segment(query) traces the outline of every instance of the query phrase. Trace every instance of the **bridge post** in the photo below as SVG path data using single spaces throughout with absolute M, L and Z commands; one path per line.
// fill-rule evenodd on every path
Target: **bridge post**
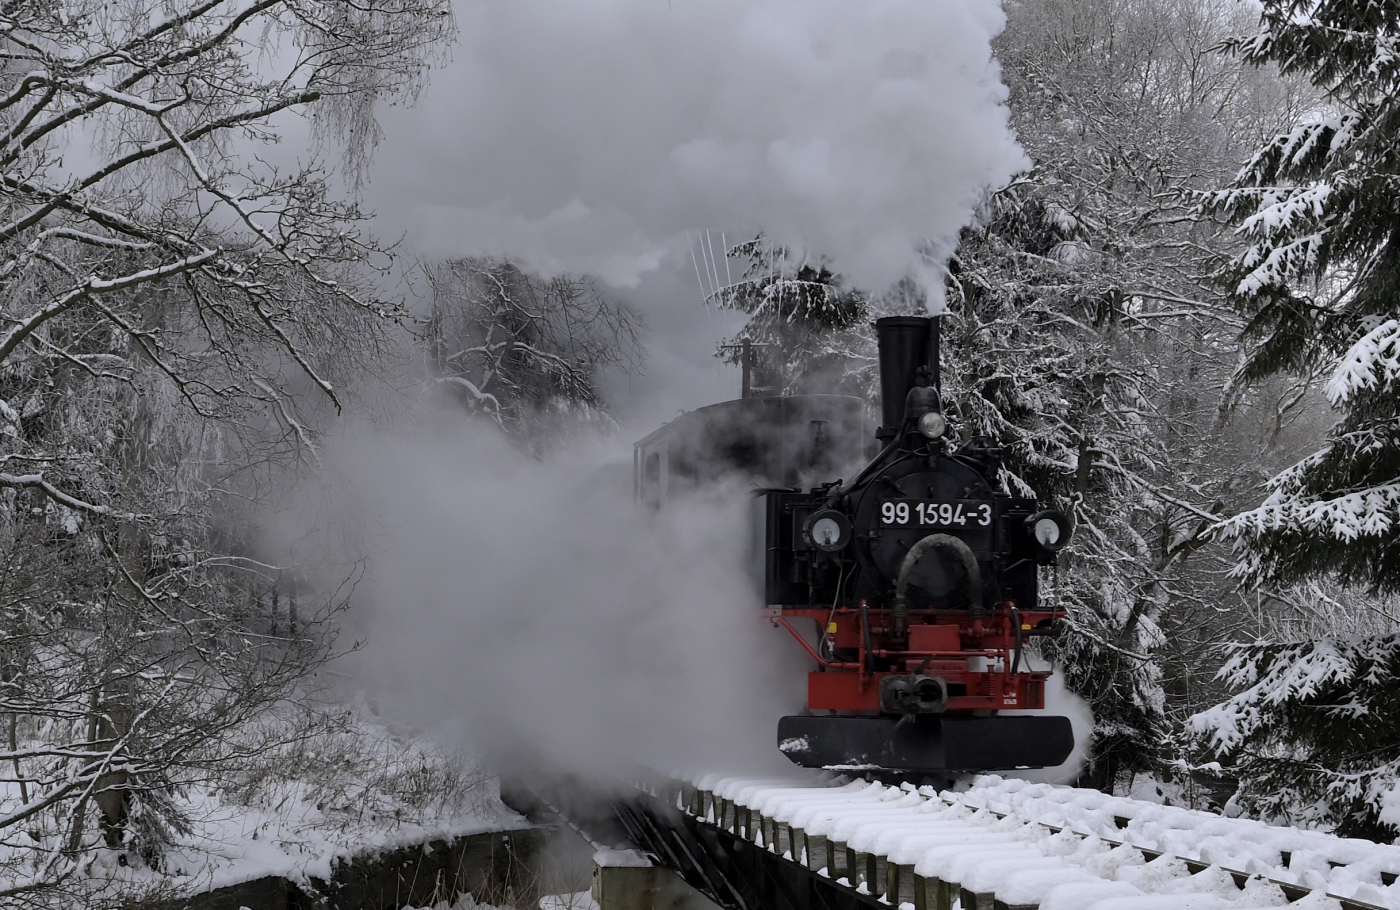
M 634 850 L 601 850 L 595 856 L 591 894 L 601 910 L 720 910 L 719 907 L 669 869 L 654 866 L 644 855 Z

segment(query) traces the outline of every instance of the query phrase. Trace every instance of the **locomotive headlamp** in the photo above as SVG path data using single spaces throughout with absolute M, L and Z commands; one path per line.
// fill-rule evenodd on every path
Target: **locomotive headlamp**
M 944 416 L 938 411 L 930 411 L 920 416 L 917 423 L 918 431 L 929 439 L 935 439 L 940 437 L 947 431 L 947 422 Z
M 833 552 L 843 549 L 850 539 L 850 521 L 844 513 L 829 508 L 814 512 L 808 519 L 803 530 L 803 535 L 807 542 L 818 549 L 828 552 Z
M 941 412 L 941 397 L 936 387 L 932 384 L 933 378 L 929 367 L 925 365 L 918 368 L 916 375 L 916 383 L 908 392 L 905 399 L 905 421 L 914 425 L 920 433 L 930 439 L 940 438 L 947 429 L 947 423 Z
M 1044 510 L 1028 517 L 1025 521 L 1025 527 L 1032 537 L 1041 548 L 1049 552 L 1056 552 L 1067 545 L 1072 535 L 1072 527 L 1069 517 L 1059 510 Z

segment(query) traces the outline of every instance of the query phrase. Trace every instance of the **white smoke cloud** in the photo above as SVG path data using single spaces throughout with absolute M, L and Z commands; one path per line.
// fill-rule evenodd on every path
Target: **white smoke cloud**
M 349 631 L 365 645 L 340 667 L 387 718 L 419 728 L 453 729 L 457 742 L 498 771 L 555 770 L 601 778 L 644 765 L 660 770 L 789 768 L 775 746 L 777 717 L 801 709 L 805 678 L 801 648 L 767 621 L 760 594 L 751 578 L 746 491 L 716 489 L 714 500 L 672 505 L 655 515 L 631 502 L 630 459 L 598 472 L 596 455 L 538 462 L 523 456 L 485 424 L 463 427 L 456 421 L 452 429 L 395 428 L 394 432 L 348 431 L 327 449 L 327 461 L 355 495 L 329 497 L 341 512 L 327 525 L 356 539 L 356 549 L 369 553 L 366 578 L 356 592 Z
M 1044 783 L 1073 784 L 1089 759 L 1094 738 L 1095 720 L 1091 708 L 1082 697 L 1066 688 L 1063 675 L 1050 664 L 1032 653 L 1027 653 L 1026 669 L 1053 670 L 1045 686 L 1045 708 L 1026 712 L 1031 714 L 1064 716 L 1069 718 L 1074 739 L 1074 747 L 1064 762 L 1057 766 L 1040 769 L 1026 769 L 997 772 L 1003 776 Z
M 1004 21 L 996 0 L 456 0 L 461 44 L 415 108 L 382 112 L 385 133 L 367 193 L 383 234 L 403 233 L 422 257 L 505 254 L 538 270 L 592 273 L 615 285 L 665 290 L 647 315 L 663 330 L 680 318 L 662 311 L 683 297 L 696 311 L 682 332 L 697 335 L 702 310 L 674 267 L 690 271 L 685 232 L 710 227 L 736 239 L 762 230 L 779 243 L 827 256 L 856 285 L 877 291 L 910 274 L 928 279 L 952 244 L 982 194 L 1027 164 L 1010 133 L 990 41 Z M 345 437 L 327 459 L 355 480 L 361 499 L 343 504 L 347 522 L 373 518 L 370 574 L 352 621 L 367 647 L 354 657 L 353 676 L 390 715 L 422 725 L 453 723 L 465 743 L 497 766 L 542 757 L 575 772 L 605 773 L 628 761 L 711 769 L 782 760 L 773 743 L 777 716 L 801 708 L 807 664 L 796 644 L 764 622 L 748 576 L 741 494 L 644 518 L 634 510 L 628 488 L 603 496 L 578 462 L 533 464 L 479 430 L 429 435 L 401 431 Z M 697 404 L 672 388 L 635 409 L 639 420 Z M 667 372 L 692 397 L 702 374 L 689 367 Z
M 392 232 L 404 231 L 425 256 L 509 254 L 541 270 L 591 272 L 618 286 L 630 286 L 661 263 L 689 229 L 713 228 L 739 237 L 761 229 L 785 245 L 829 256 L 856 285 L 880 291 L 907 274 L 931 275 L 921 247 L 943 259 L 982 194 L 1027 164 L 1007 127 L 1003 88 L 988 43 L 1004 22 L 996 0 L 457 0 L 460 45 L 415 108 L 383 112 L 387 138 L 379 151 L 368 198 Z

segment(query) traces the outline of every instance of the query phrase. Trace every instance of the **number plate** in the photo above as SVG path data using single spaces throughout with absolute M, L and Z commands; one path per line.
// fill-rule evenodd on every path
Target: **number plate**
M 991 502 L 971 500 L 938 501 L 907 499 L 894 499 L 880 501 L 880 519 L 882 526 L 891 527 L 948 528 L 985 527 L 991 525 L 993 510 Z

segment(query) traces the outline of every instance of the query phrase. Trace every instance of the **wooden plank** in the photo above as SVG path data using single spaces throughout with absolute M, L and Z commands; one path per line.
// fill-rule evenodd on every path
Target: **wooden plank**
M 829 841 L 830 862 L 829 871 L 830 877 L 834 879 L 844 878 L 851 879 L 851 870 L 850 853 L 848 845 L 844 842 L 834 841 Z
M 812 835 L 808 833 L 807 838 L 807 866 L 811 871 L 815 872 L 827 866 L 826 858 L 827 838 L 823 835 Z

